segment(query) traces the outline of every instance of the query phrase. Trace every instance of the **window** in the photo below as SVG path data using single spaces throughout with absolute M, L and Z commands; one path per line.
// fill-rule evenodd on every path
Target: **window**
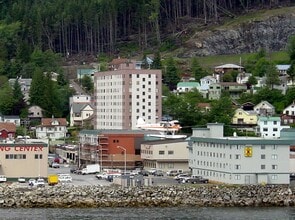
M 166 153 L 163 151 L 159 151 L 159 155 L 164 155 Z
M 262 154 L 261 157 L 261 159 L 265 159 L 266 158 L 265 154 Z
M 277 146 L 275 145 L 273 145 L 272 149 L 275 150 L 277 150 Z
M 276 154 L 272 154 L 271 159 L 275 159 L 274 160 L 278 159 L 278 155 Z
M 276 132 L 278 131 L 278 128 L 273 128 L 273 131 Z
M 268 131 L 268 128 L 263 128 L 263 131 L 266 132 Z
M 169 163 L 167 164 L 168 168 L 174 168 L 174 164 L 173 163 Z
M 239 175 L 235 175 L 234 179 L 235 177 L 235 180 L 240 180 L 241 178 L 241 176 Z
M 265 145 L 261 145 L 261 149 L 265 150 L 263 149 L 265 149 Z
M 241 159 L 241 155 L 240 154 L 236 154 L 235 157 L 235 159 Z
M 276 175 L 272 175 L 271 178 L 273 180 L 277 180 L 278 178 L 278 176 Z
M 272 169 L 275 170 L 277 170 L 278 169 L 278 165 L 272 165 Z
M 174 151 L 168 151 L 168 155 L 173 155 L 174 153 Z
M 261 165 L 261 169 L 265 169 L 265 165 L 263 165 L 265 164 Z
M 241 165 L 235 165 L 235 169 L 238 170 L 240 170 L 241 169 Z

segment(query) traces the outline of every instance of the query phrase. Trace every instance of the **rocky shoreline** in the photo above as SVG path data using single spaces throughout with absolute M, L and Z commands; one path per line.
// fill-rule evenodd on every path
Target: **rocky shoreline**
M 0 208 L 83 208 L 106 207 L 175 207 L 179 206 L 214 207 L 241 207 L 245 206 L 260 207 L 295 206 L 295 190 L 286 185 L 244 186 L 206 185 L 184 186 L 162 186 L 144 187 L 124 188 L 117 186 L 110 186 L 106 187 L 98 186 L 76 186 L 68 185 L 40 188 L 16 187 L 7 185 L 0 187 Z

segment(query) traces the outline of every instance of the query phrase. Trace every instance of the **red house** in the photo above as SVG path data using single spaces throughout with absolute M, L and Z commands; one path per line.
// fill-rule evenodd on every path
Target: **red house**
M 0 122 L 0 139 L 13 138 L 15 137 L 16 129 L 16 125 L 14 123 L 4 122 Z

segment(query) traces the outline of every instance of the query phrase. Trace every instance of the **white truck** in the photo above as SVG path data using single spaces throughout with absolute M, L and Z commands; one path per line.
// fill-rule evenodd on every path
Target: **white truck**
M 86 165 L 86 167 L 81 170 L 81 174 L 83 175 L 88 174 L 92 174 L 99 173 L 100 171 L 100 165 L 98 164 L 89 164 L 91 165 Z

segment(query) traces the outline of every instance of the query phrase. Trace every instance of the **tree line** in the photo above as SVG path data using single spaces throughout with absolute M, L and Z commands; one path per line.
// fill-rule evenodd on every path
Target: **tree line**
M 66 56 L 76 53 L 82 53 L 91 54 L 95 56 L 103 53 L 112 54 L 118 52 L 119 48 L 128 42 L 139 50 L 145 50 L 153 45 L 160 46 L 162 42 L 167 40 L 166 33 L 175 33 L 183 30 L 183 22 L 194 20 L 193 21 L 201 25 L 213 22 L 218 22 L 223 17 L 234 17 L 242 13 L 246 13 L 253 8 L 265 8 L 288 5 L 292 4 L 290 0 L 224 0 L 220 1 L 214 0 L 140 0 L 136 1 L 128 0 L 89 0 L 85 1 L 81 0 L 74 1 L 74 0 L 65 1 L 61 0 L 18 0 L 14 1 L 4 0 L 0 2 L 0 34 L 1 38 L 0 45 L 1 51 L 0 58 L 4 58 L 9 59 L 14 57 L 18 57 L 25 60 L 27 54 L 33 51 L 36 46 L 44 51 L 48 49 Z

